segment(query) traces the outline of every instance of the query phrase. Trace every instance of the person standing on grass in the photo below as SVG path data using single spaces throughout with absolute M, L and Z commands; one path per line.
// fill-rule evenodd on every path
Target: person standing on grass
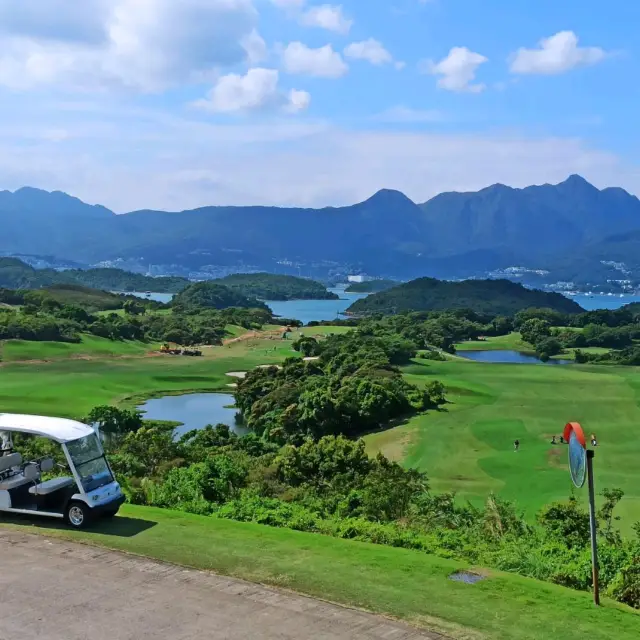
M 520 442 L 517 438 L 514 442 L 514 451 L 516 452 L 519 450 Z

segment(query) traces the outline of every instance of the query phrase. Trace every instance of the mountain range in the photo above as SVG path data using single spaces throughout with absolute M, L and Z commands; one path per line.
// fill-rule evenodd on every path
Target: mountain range
M 48 192 L 28 187 L 12 192 L 0 191 L 0 253 L 42 255 L 89 264 L 120 258 L 137 260 L 144 264 L 178 264 L 194 270 L 206 265 L 252 265 L 270 272 L 279 261 L 329 266 L 338 263 L 376 275 L 464 277 L 514 265 L 550 269 L 559 280 L 571 276 L 609 278 L 616 270 L 601 261 L 623 262 L 640 274 L 640 199 L 619 188 L 598 189 L 576 174 L 562 183 L 517 189 L 497 184 L 473 193 L 443 193 L 424 203 L 415 203 L 399 191 L 383 189 L 365 201 L 351 206 L 321 209 L 214 206 L 179 212 L 144 210 L 118 215 L 103 206 L 87 204 L 60 191 Z

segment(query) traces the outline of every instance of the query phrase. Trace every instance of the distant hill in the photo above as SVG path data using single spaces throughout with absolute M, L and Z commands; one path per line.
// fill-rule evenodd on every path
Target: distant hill
M 446 254 L 455 255 L 472 249 L 494 251 L 505 248 L 527 259 L 541 259 L 567 249 L 581 246 L 613 234 L 640 229 L 640 200 L 621 189 L 615 188 L 599 190 L 578 175 L 572 175 L 566 181 L 556 185 L 533 186 L 522 189 L 516 189 L 498 184 L 472 193 L 443 193 L 419 206 L 435 230 Z
M 47 255 L 88 264 L 115 258 L 135 259 L 143 263 L 178 264 L 195 270 L 207 265 L 236 266 L 253 265 L 270 272 L 278 262 L 299 262 L 321 271 L 337 264 L 357 268 L 368 273 L 407 278 L 426 274 L 442 277 L 468 277 L 506 266 L 553 267 L 573 253 L 584 257 L 579 271 L 598 271 L 599 260 L 631 255 L 640 245 L 640 240 L 620 241 L 629 233 L 640 234 L 640 200 L 619 188 L 598 189 L 576 175 L 557 185 L 545 185 L 516 189 L 499 184 L 471 193 L 444 193 L 418 205 L 398 191 L 383 189 L 361 203 L 343 207 L 318 209 L 244 206 L 235 207 L 217 206 L 179 212 L 142 210 L 118 216 L 104 207 L 88 205 L 64 193 L 25 188 L 12 193 L 0 191 L 0 223 L 2 230 L 2 250 L 7 253 Z
M 234 274 L 218 280 L 214 281 L 246 296 L 267 300 L 281 301 L 301 299 L 330 300 L 340 298 L 335 293 L 329 292 L 323 284 L 315 281 L 292 276 L 263 273 L 256 273 L 252 274 Z
M 174 297 L 173 302 L 173 307 L 182 307 L 186 309 L 222 309 L 234 307 L 245 308 L 255 308 L 268 309 L 267 305 L 254 298 L 247 297 L 232 289 L 212 281 L 195 283 L 190 285 Z
M 452 309 L 471 309 L 477 312 L 495 315 L 512 315 L 524 308 L 548 308 L 567 313 L 578 313 L 583 310 L 577 303 L 560 294 L 528 289 L 519 284 L 506 280 L 468 280 L 460 282 L 450 282 L 427 278 L 420 278 L 357 301 L 349 307 L 348 313 L 358 315 L 401 313 L 407 311 L 436 311 Z
M 106 268 L 82 270 L 78 269 L 59 271 L 51 269 L 35 269 L 20 260 L 13 258 L 0 258 L 0 287 L 16 289 L 20 288 L 31 289 L 36 289 L 55 284 L 63 284 L 78 285 L 96 289 L 120 291 L 152 291 L 158 293 L 177 293 L 189 284 L 188 279 L 176 277 L 161 277 L 155 278 L 129 272 L 119 269 Z
M 400 284 L 398 281 L 381 279 L 379 280 L 372 280 L 359 283 L 351 283 L 345 290 L 346 293 L 375 293 L 387 290 Z
M 113 294 L 109 292 L 76 285 L 61 284 L 44 288 L 38 291 L 36 295 L 42 295 L 48 298 L 52 298 L 61 304 L 68 305 L 75 305 L 80 306 L 89 311 L 103 311 L 121 309 L 126 299 L 124 296 Z M 147 301 L 135 299 L 142 304 L 149 305 Z

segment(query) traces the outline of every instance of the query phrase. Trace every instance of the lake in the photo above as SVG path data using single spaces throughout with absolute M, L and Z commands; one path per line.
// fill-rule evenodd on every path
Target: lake
M 508 350 L 481 351 L 462 351 L 457 354 L 463 358 L 479 362 L 488 363 L 528 364 L 564 365 L 569 364 L 573 364 L 572 360 L 554 359 L 544 362 L 534 355 Z
M 144 413 L 144 419 L 161 420 L 183 423 L 176 430 L 176 438 L 189 431 L 203 428 L 208 425 L 226 424 L 238 435 L 245 435 L 248 431 L 236 422 L 237 409 L 233 407 L 235 400 L 234 395 L 223 393 L 199 393 L 174 396 L 166 396 L 149 400 L 136 408 Z

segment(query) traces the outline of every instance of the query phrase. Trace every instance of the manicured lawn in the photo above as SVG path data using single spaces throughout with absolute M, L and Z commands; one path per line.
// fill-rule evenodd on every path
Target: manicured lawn
M 488 337 L 484 340 L 470 341 L 459 343 L 455 345 L 457 351 L 484 350 L 509 350 L 532 353 L 533 349 L 531 345 L 523 341 L 519 332 L 513 332 L 507 335 L 495 337 Z
M 561 434 L 566 421 L 580 421 L 587 433 L 596 432 L 599 442 L 595 462 L 596 491 L 619 486 L 626 494 L 619 508 L 624 530 L 629 533 L 632 524 L 640 519 L 640 433 L 640 369 L 631 367 L 520 365 L 483 364 L 456 360 L 445 362 L 421 362 L 405 368 L 408 381 L 421 385 L 437 378 L 447 386 L 450 403 L 441 411 L 418 416 L 396 429 L 366 437 L 369 451 L 389 452 L 407 465 L 427 471 L 435 491 L 457 491 L 460 498 L 479 503 L 492 491 L 514 501 L 531 517 L 546 503 L 569 496 L 572 486 L 568 475 L 566 447 L 550 444 L 551 436 Z M 514 453 L 513 440 L 520 439 L 520 452 Z M 577 490 L 576 494 L 584 501 L 585 491 Z
M 286 357 L 299 355 L 291 347 L 292 341 L 255 339 L 229 345 L 204 349 L 204 357 L 196 358 L 180 356 L 158 355 L 151 357 L 117 358 L 87 360 L 67 358 L 44 363 L 7 363 L 0 366 L 0 407 L 4 412 L 27 413 L 76 418 L 84 416 L 93 407 L 100 404 L 120 403 L 131 404 L 135 400 L 160 395 L 164 392 L 228 390 L 227 385 L 235 380 L 224 375 L 230 371 L 249 370 L 260 364 L 279 363 Z
M 12 362 L 28 360 L 52 360 L 86 356 L 94 358 L 120 356 L 139 356 L 158 349 L 159 345 L 155 343 L 148 343 L 133 341 L 115 341 L 91 335 L 83 334 L 81 343 L 44 342 L 13 340 L 5 342 L 0 348 L 0 354 L 4 362 Z
M 49 529 L 50 522 L 15 525 L 27 531 L 68 538 L 288 589 L 339 603 L 389 615 L 444 633 L 453 638 L 472 640 L 545 640 L 549 639 L 634 640 L 640 636 L 640 615 L 625 607 L 608 601 L 599 610 L 593 606 L 590 595 L 518 576 L 492 571 L 481 571 L 487 578 L 474 586 L 449 580 L 448 576 L 461 569 L 469 569 L 466 565 L 417 552 L 256 525 L 189 515 L 157 509 L 124 506 L 121 517 L 101 524 L 95 532 L 73 532 L 60 528 Z

